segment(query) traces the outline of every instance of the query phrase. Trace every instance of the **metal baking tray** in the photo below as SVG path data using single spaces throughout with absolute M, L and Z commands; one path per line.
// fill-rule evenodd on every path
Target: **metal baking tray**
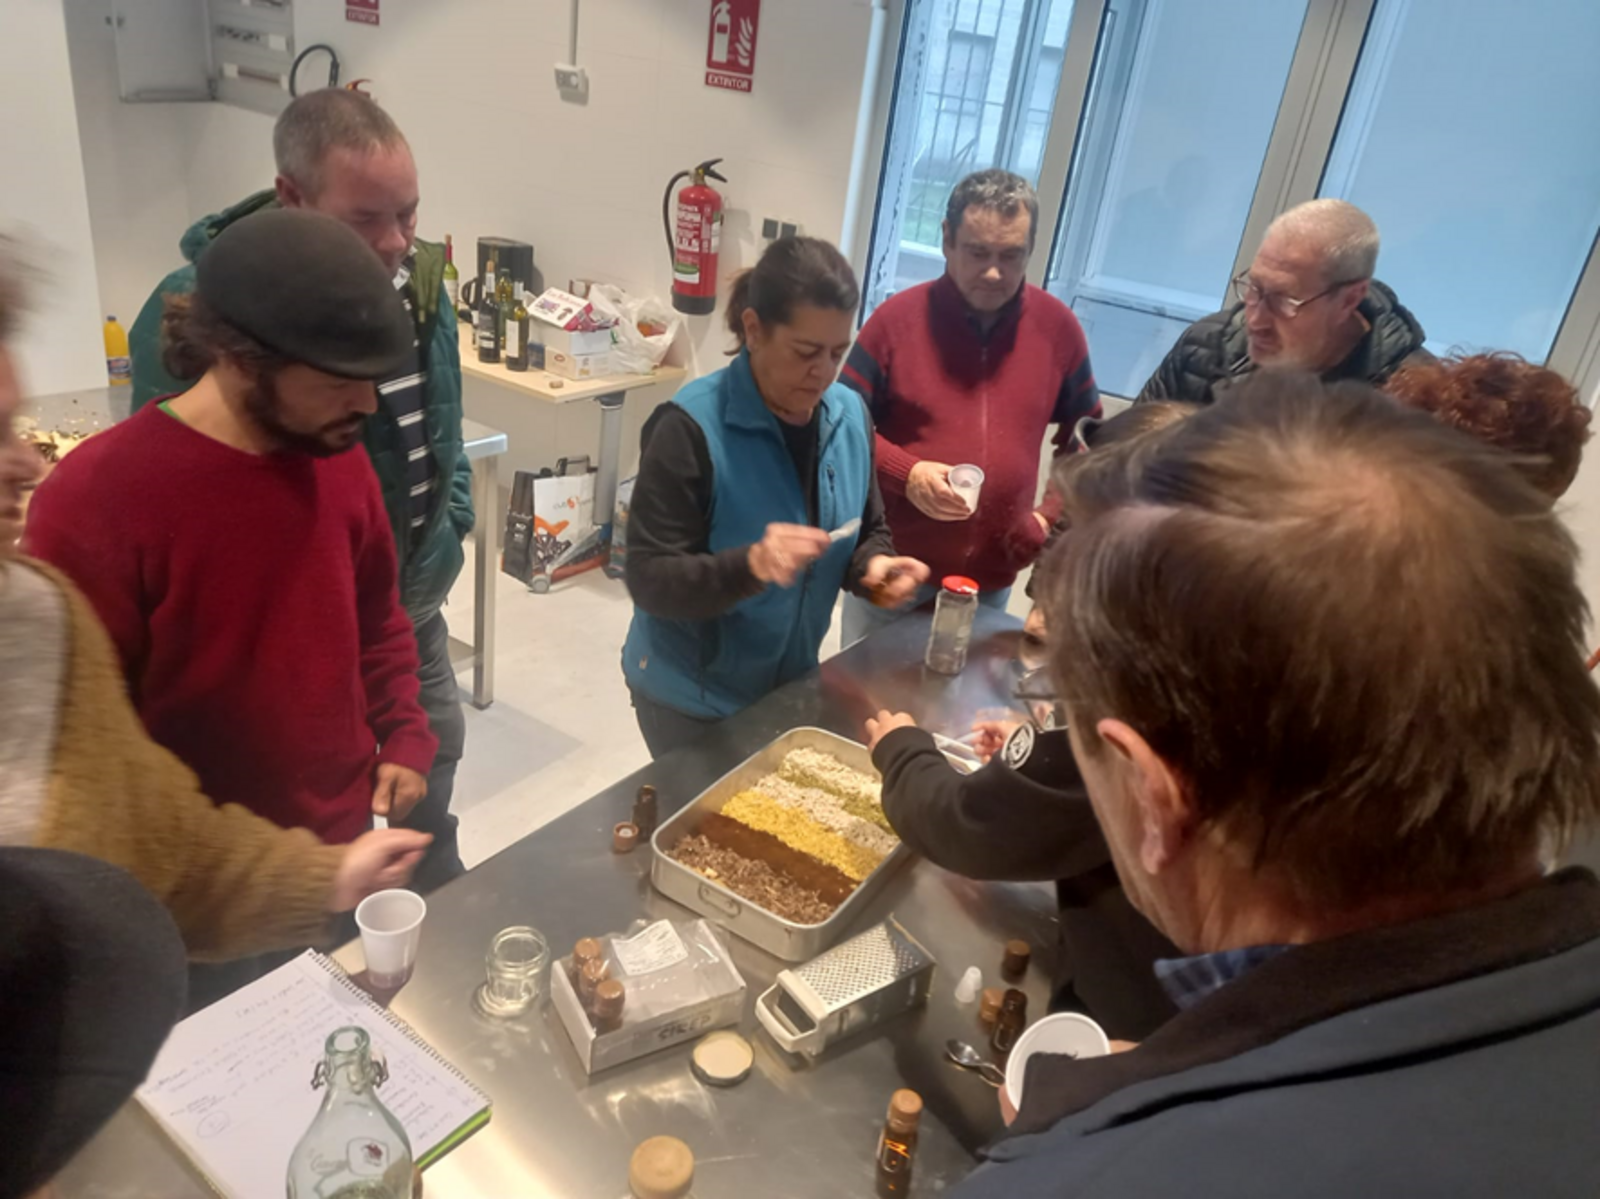
M 669 857 L 665 850 L 684 836 L 693 835 L 706 813 L 719 813 L 727 801 L 777 769 L 785 755 L 795 748 L 810 748 L 830 753 L 845 765 L 876 778 L 869 751 L 863 745 L 818 728 L 804 727 L 787 731 L 710 786 L 699 797 L 657 828 L 652 840 L 652 883 L 662 894 L 707 917 L 734 934 L 789 962 L 807 961 L 832 945 L 896 870 L 913 855 L 908 847 L 901 843 L 856 888 L 826 921 L 811 926 L 791 922 L 715 883 Z

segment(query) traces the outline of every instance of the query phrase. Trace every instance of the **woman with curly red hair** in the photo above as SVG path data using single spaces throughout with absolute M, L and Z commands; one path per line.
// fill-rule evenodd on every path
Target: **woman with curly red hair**
M 1531 363 L 1512 352 L 1467 355 L 1407 365 L 1390 378 L 1384 390 L 1406 403 L 1433 413 L 1439 419 L 1479 439 L 1517 455 L 1525 478 L 1554 501 L 1568 489 L 1577 474 L 1592 415 L 1573 386 L 1557 372 Z

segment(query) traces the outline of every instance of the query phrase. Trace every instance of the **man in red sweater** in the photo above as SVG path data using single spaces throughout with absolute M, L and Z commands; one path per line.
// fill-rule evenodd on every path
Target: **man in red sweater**
M 964 178 L 951 193 L 943 226 L 946 272 L 941 278 L 897 293 L 874 311 L 849 354 L 841 379 L 866 397 L 876 428 L 876 461 L 888 522 L 898 550 L 928 563 L 933 576 L 918 598 L 928 599 L 944 575 L 964 575 L 978 582 L 982 603 L 1004 609 L 1017 573 L 1037 556 L 1060 505 L 1051 495 L 1036 507 L 1040 455 L 1048 425 L 1056 424 L 1055 456 L 1071 451 L 1077 421 L 1101 410 L 1083 331 L 1069 308 L 1024 278 L 1037 230 L 1038 200 L 1028 181 L 1010 172 L 987 169 Z M 900 615 L 847 595 L 842 619 L 845 646 Z M 949 483 L 950 468 L 957 464 L 974 464 L 985 473 L 975 513 Z
M 349 842 L 369 827 L 374 813 L 398 820 L 424 795 L 436 744 L 418 700 L 417 651 L 411 624 L 398 600 L 396 554 L 378 483 L 360 444 L 363 421 L 377 407 L 374 383 L 412 352 L 413 326 L 385 268 L 357 235 L 332 218 L 294 209 L 255 213 L 222 233 L 198 264 L 196 292 L 169 300 L 164 341 L 181 378 L 204 374 L 192 390 L 148 407 L 77 448 L 41 486 L 32 504 L 25 536 L 28 552 L 63 569 L 89 598 L 118 649 L 133 700 L 152 737 L 191 767 L 216 803 L 238 803 L 286 827 L 307 827 L 329 842 Z

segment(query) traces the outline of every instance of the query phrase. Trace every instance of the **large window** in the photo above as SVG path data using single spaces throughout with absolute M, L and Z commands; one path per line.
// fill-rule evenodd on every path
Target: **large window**
M 1373 215 L 1382 235 L 1379 274 L 1420 318 L 1435 352 L 1455 347 L 1511 349 L 1537 362 L 1548 357 L 1600 225 L 1600 107 L 1593 84 L 1600 61 L 1600 4 L 1593 0 L 1539 0 L 1510 20 L 1503 0 L 1379 0 L 1322 185 L 1322 194 L 1348 199 Z
M 975 170 L 1000 164 L 1037 182 L 1059 84 L 1071 0 L 914 0 L 907 16 L 900 74 L 879 209 L 877 250 L 869 275 L 868 304 L 874 306 L 896 290 L 936 277 L 942 272 L 941 233 L 946 199 L 957 180 Z
M 1220 307 L 1249 211 L 1307 7 L 1303 0 L 1111 0 L 1074 162 L 1070 192 L 1049 274 L 1049 289 L 1073 308 L 1089 336 L 1099 385 L 1113 394 L 1132 395 L 1145 382 L 1185 326 Z
M 866 306 L 942 272 L 939 227 L 948 190 L 966 172 L 998 164 L 1025 175 L 1041 190 L 1042 224 L 1030 276 L 1072 307 L 1085 327 L 1103 391 L 1133 396 L 1187 324 L 1227 303 L 1227 279 L 1248 260 L 1272 216 L 1318 194 L 1348 198 L 1372 214 L 1384 238 L 1378 272 L 1427 328 L 1431 347 L 1505 348 L 1595 375 L 1575 380 L 1588 394 L 1600 379 L 1600 355 L 1575 352 L 1600 340 L 1600 259 L 1600 106 L 1588 99 L 1600 51 L 1600 4 L 1592 0 L 1539 0 L 1522 7 L 1495 0 L 903 0 L 903 33 L 867 271 Z

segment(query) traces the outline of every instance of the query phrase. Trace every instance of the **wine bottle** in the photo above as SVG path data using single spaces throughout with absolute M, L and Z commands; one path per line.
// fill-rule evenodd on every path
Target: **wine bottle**
M 483 287 L 475 323 L 479 362 L 492 364 L 500 361 L 500 339 L 498 325 L 499 308 L 494 289 Z M 491 258 L 489 262 L 491 277 L 496 262 Z
M 512 285 L 509 270 L 499 270 L 495 291 L 496 297 L 496 324 L 499 348 L 503 354 L 506 347 L 506 328 L 511 319 L 514 305 Z
M 529 369 L 529 315 L 523 299 L 519 294 L 507 323 L 506 337 L 505 364 L 508 370 L 522 372 Z
M 445 264 L 443 270 L 443 283 L 452 311 L 460 316 L 460 285 L 459 272 L 454 263 L 453 254 L 453 242 L 451 236 L 447 234 L 445 240 Z

